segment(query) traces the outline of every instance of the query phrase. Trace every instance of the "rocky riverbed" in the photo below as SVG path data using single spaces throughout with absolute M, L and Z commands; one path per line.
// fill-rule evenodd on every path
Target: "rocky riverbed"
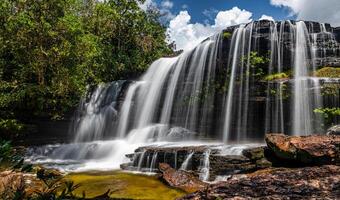
M 80 199 L 84 194 L 87 199 L 193 199 L 201 200 L 206 199 L 338 199 L 340 195 L 340 135 L 287 136 L 282 134 L 267 134 L 265 140 L 267 144 L 244 146 L 242 148 L 228 147 L 217 145 L 157 146 L 140 147 L 132 154 L 127 155 L 131 162 L 120 165 L 125 170 L 139 170 L 145 172 L 153 172 L 149 175 L 118 171 L 101 172 L 97 171 L 64 174 L 52 169 L 47 169 L 34 165 L 30 174 L 14 168 L 0 173 L 0 197 L 12 197 L 17 193 L 27 196 L 35 196 L 40 193 L 47 194 L 53 189 L 59 194 L 72 183 L 72 192 L 67 194 L 67 199 Z
M 162 177 L 169 185 L 186 190 L 189 184 L 191 188 L 197 188 L 196 192 L 187 195 L 178 199 L 187 200 L 192 199 L 196 200 L 215 199 L 313 199 L 336 199 L 340 198 L 340 168 L 339 164 L 340 152 L 340 137 L 335 135 L 323 136 L 314 135 L 310 136 L 288 136 L 280 134 L 270 134 L 266 136 L 267 146 L 263 147 L 244 150 L 242 154 L 249 159 L 257 162 L 264 159 L 273 165 L 266 165 L 266 169 L 260 169 L 250 173 L 241 173 L 233 174 L 225 180 L 207 184 L 198 181 L 186 171 L 180 170 L 176 171 L 166 164 L 162 163 L 159 165 L 162 173 Z

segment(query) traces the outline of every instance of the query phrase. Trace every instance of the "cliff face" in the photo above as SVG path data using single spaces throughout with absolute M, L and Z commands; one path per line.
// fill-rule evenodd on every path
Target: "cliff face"
M 263 20 L 244 25 L 228 27 L 223 32 L 223 44 L 218 59 L 218 74 L 223 77 L 219 80 L 231 84 L 232 62 L 236 62 L 234 90 L 232 94 L 234 101 L 231 105 L 232 118 L 242 118 L 247 123 L 239 122 L 235 119 L 231 119 L 231 127 L 230 132 L 239 132 L 235 134 L 231 133 L 231 138 L 237 139 L 240 132 L 245 132 L 243 138 L 263 138 L 263 133 L 274 132 L 283 132 L 290 135 L 293 131 L 294 119 L 294 105 L 298 96 L 308 96 L 303 100 L 308 106 L 308 116 L 311 124 L 320 124 L 313 110 L 317 108 L 338 107 L 339 103 L 338 98 L 340 86 L 339 78 L 339 74 L 334 74 L 333 79 L 327 78 L 329 74 L 317 72 L 326 67 L 338 68 L 340 64 L 340 27 L 334 28 L 329 25 L 316 22 L 304 21 L 302 27 L 300 22 L 290 21 L 274 22 Z M 309 133 L 323 133 L 325 127 L 320 128 L 312 127 Z M 266 61 L 256 66 L 256 59 L 262 59 Z M 331 87 L 334 89 L 331 95 L 324 90 Z M 299 91 L 295 86 L 301 84 L 304 88 Z M 310 99 L 315 98 L 321 99 L 321 104 Z M 239 39 L 237 36 L 239 31 L 243 31 Z M 246 68 L 250 61 L 250 72 Z M 307 79 L 299 83 L 301 77 Z M 339 119 L 335 119 L 332 123 L 337 123 Z M 249 75 L 248 83 L 245 78 Z M 239 103 L 247 100 L 248 103 Z M 241 130 L 240 126 L 247 127 Z M 249 114 L 236 114 L 241 112 Z M 235 108 L 238 104 L 241 108 Z M 323 77 L 321 80 L 316 77 Z M 258 78 L 256 74 L 261 74 Z M 249 108 L 244 109 L 245 105 Z
M 323 123 L 313 111 L 317 108 L 326 108 L 339 107 L 339 95 L 340 79 L 334 79 L 337 75 L 332 74 L 333 80 L 326 77 L 329 73 L 321 73 L 322 79 L 315 78 L 318 71 L 326 66 L 336 68 L 340 67 L 340 28 L 334 28 L 329 25 L 306 21 L 302 23 L 293 21 L 275 22 L 263 20 L 244 25 L 228 27 L 220 35 L 209 38 L 190 52 L 184 52 L 176 58 L 166 58 L 156 61 L 138 82 L 129 82 L 120 90 L 119 95 L 105 94 L 101 95 L 103 100 L 111 100 L 96 110 L 97 115 L 103 115 L 104 124 L 109 121 L 109 125 L 94 129 L 104 132 L 98 137 L 109 138 L 116 137 L 120 121 L 119 116 L 127 113 L 125 126 L 126 131 L 120 135 L 125 136 L 145 120 L 147 125 L 162 124 L 171 127 L 182 127 L 196 133 L 197 138 L 205 138 L 224 139 L 228 141 L 263 140 L 265 133 L 276 132 L 291 134 L 296 123 L 297 119 L 303 119 L 313 126 L 307 132 L 312 133 L 324 133 L 327 127 L 322 127 Z M 294 108 L 298 97 L 306 97 L 298 100 L 308 106 L 300 109 L 306 115 L 297 115 L 300 105 Z M 114 119 L 106 114 L 104 107 L 113 107 Z M 123 110 L 129 89 L 131 93 L 127 112 Z M 308 80 L 300 84 L 301 90 L 294 88 L 295 82 L 304 78 Z M 77 117 L 86 119 L 86 109 L 77 111 L 85 114 Z M 91 99 L 85 99 L 84 104 L 91 102 Z M 145 106 L 147 102 L 153 101 L 152 105 Z M 160 73 L 165 73 L 158 80 Z M 114 97 L 118 99 L 110 99 L 110 95 Z M 91 122 L 96 123 L 96 117 Z M 156 132 L 161 128 L 155 127 Z M 332 123 L 339 123 L 338 119 Z M 300 130 L 306 129 L 302 126 Z
M 291 25 L 295 25 L 297 21 L 286 21 L 278 22 L 277 21 L 275 25 L 272 21 L 263 20 L 259 21 L 255 21 L 253 26 L 253 30 L 252 40 L 256 41 L 255 48 L 262 54 L 264 54 L 271 50 L 271 45 L 275 32 L 279 35 L 281 34 L 280 38 L 277 38 L 278 42 L 283 41 L 282 47 L 283 49 L 283 64 L 286 70 L 294 67 L 292 62 L 293 58 L 289 55 L 294 54 L 295 38 Z M 314 62 L 317 67 L 326 66 L 340 66 L 340 27 L 331 27 L 331 25 L 326 23 L 325 24 L 317 22 L 308 21 L 304 21 L 308 30 L 310 37 L 309 39 L 310 45 L 315 45 L 315 58 Z M 232 26 L 225 29 L 224 32 L 233 33 L 235 29 L 240 26 Z M 229 52 L 228 45 L 223 45 L 223 48 L 228 48 L 223 51 L 225 52 Z M 228 44 L 224 40 L 224 44 Z M 230 38 L 224 38 L 227 39 L 232 39 Z

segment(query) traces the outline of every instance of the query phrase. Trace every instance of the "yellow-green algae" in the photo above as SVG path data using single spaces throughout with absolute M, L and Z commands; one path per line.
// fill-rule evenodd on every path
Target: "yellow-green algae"
M 81 197 L 84 191 L 87 198 L 92 198 L 100 195 L 104 193 L 110 188 L 110 197 L 113 198 L 141 199 L 149 199 L 166 200 L 175 199 L 182 196 L 186 194 L 185 192 L 172 188 L 168 187 L 154 176 L 150 176 L 139 174 L 135 174 L 118 171 L 112 172 L 96 172 L 74 173 L 65 176 L 65 179 L 74 181 L 75 184 L 80 184 L 81 186 L 73 192 L 74 194 Z

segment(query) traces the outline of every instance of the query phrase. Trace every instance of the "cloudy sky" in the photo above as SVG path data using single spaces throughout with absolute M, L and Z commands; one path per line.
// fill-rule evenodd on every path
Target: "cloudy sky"
M 168 32 L 171 40 L 176 42 L 177 49 L 191 49 L 204 39 L 228 26 L 249 22 L 253 20 L 266 19 L 275 20 L 294 19 L 311 20 L 329 23 L 333 26 L 340 26 L 340 0 L 147 0 L 141 7 L 145 10 L 149 5 L 157 6 L 163 15 L 162 20 L 168 27 Z

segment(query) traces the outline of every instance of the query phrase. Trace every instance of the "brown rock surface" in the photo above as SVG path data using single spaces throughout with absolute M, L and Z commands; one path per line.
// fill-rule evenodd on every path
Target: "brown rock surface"
M 268 147 L 274 154 L 278 158 L 283 160 L 292 161 L 296 164 L 313 165 L 332 164 L 336 164 L 340 162 L 340 136 L 334 135 L 321 135 L 299 136 L 289 136 L 281 134 L 267 134 L 266 137 L 266 142 Z
M 194 175 L 188 172 L 180 170 L 176 170 L 172 168 L 168 164 L 164 163 L 160 163 L 159 166 L 160 171 L 162 172 L 162 176 L 163 180 L 171 186 L 174 187 L 181 189 L 187 192 L 194 192 L 205 188 L 208 184 L 201 181 Z
M 5 171 L 0 173 L 0 199 L 3 198 L 11 198 L 13 194 L 12 195 L 12 191 L 23 190 L 24 190 L 25 180 L 23 174 L 24 173 L 18 173 L 10 171 Z
M 288 168 L 279 168 L 259 170 L 260 171 L 245 175 L 235 175 L 230 180 L 211 185 L 206 189 L 187 195 L 181 198 L 183 200 L 187 200 L 192 199 L 196 200 L 235 199 L 336 199 L 340 197 L 340 166 L 327 165 L 320 167 L 310 167 L 290 169 Z

